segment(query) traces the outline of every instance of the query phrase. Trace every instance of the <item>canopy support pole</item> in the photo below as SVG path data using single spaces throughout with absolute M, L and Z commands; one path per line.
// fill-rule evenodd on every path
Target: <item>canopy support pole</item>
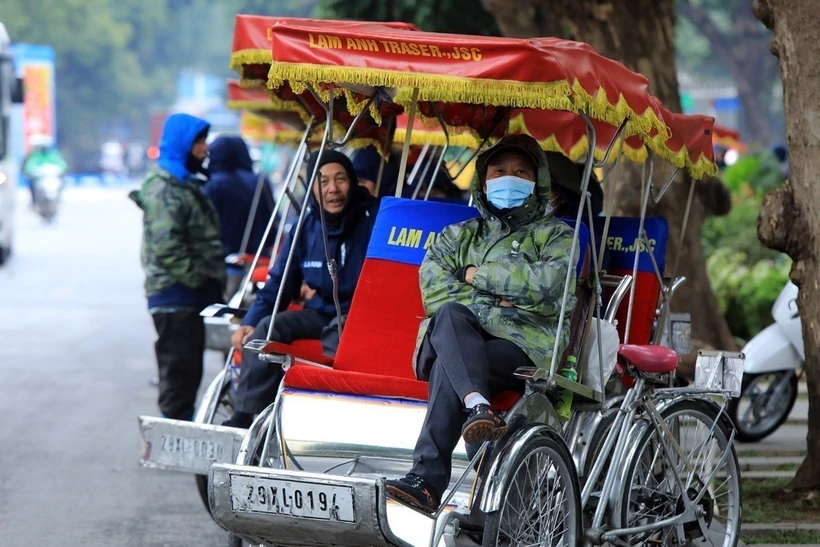
M 375 184 L 375 197 L 379 197 L 384 171 L 385 163 L 390 157 L 395 128 L 395 117 L 391 117 L 388 121 L 388 126 L 386 132 L 382 150 L 382 155 Z
M 438 147 L 433 147 L 428 159 L 416 184 L 411 199 L 416 199 L 425 180 L 431 166 L 435 160 L 436 155 L 438 151 Z M 436 174 L 433 174 L 429 182 L 431 183 L 433 178 Z
M 677 167 L 675 170 L 666 182 L 657 196 L 653 195 L 652 196 L 654 204 L 658 204 L 662 198 L 673 182 L 679 172 L 680 172 L 681 168 Z
M 446 154 L 450 146 L 450 137 L 449 132 L 443 119 L 433 104 L 433 110 L 445 136 L 445 143 L 437 164 L 436 166 L 425 193 L 424 201 L 428 201 L 433 186 L 433 182 L 440 170 Z
M 411 186 L 415 183 L 418 172 L 420 170 L 425 158 L 426 158 L 431 145 L 428 143 L 423 145 L 422 149 L 414 164 L 412 169 L 407 179 L 407 186 Z
M 419 92 L 419 88 L 414 88 L 413 91 L 410 109 L 408 116 L 408 123 L 402 150 L 402 155 L 399 170 L 395 197 L 401 197 L 403 189 L 407 163 L 409 155 L 410 142 L 416 114 Z
M 283 189 L 276 203 L 262 238 L 263 244 L 269 236 L 278 213 L 284 200 L 288 197 L 287 192 L 289 185 L 294 185 L 298 179 L 299 170 L 308 146 L 308 141 L 315 125 L 315 118 L 311 117 L 291 162 L 288 173 L 285 179 Z M 261 256 L 264 247 L 261 243 L 255 254 L 250 267 L 242 281 L 242 288 L 238 302 L 232 307 L 239 308 L 246 295 L 249 282 Z M 275 261 L 278 251 L 278 247 L 275 242 L 271 257 L 271 262 Z M 290 198 L 287 203 L 290 204 Z
M 323 243 L 327 268 L 332 282 L 333 297 L 336 313 L 337 325 L 338 333 L 341 340 L 342 332 L 342 316 L 341 307 L 339 299 L 337 265 L 335 258 L 331 257 L 327 232 L 327 228 L 323 194 L 321 187 L 321 183 L 319 183 L 318 200 Z M 334 101 L 330 100 L 327 106 L 327 115 L 328 121 L 322 147 L 319 152 L 315 171 L 318 171 L 319 162 L 324 151 L 324 144 L 332 141 L 332 126 Z M 347 139 L 357 123 L 355 119 L 348 132 Z M 372 103 L 373 97 L 370 98 Z
M 683 219 L 680 237 L 677 246 L 674 265 L 671 274 L 669 284 L 665 291 L 670 294 L 665 299 L 658 325 L 654 339 L 654 344 L 659 344 L 662 337 L 663 329 L 664 324 L 671 310 L 672 287 L 676 281 L 681 256 L 693 200 L 696 183 L 695 179 L 691 178 L 690 183 L 690 187 Z
M 240 248 L 238 253 L 240 257 L 245 254 L 248 245 L 253 224 L 258 211 L 258 207 L 264 187 L 266 183 L 266 173 L 261 167 L 258 174 L 257 183 L 246 223 Z M 264 243 L 264 239 L 259 244 L 261 245 Z
M 648 160 L 649 170 L 646 182 L 646 186 L 643 192 L 638 232 L 639 239 L 644 230 L 645 220 L 650 196 L 652 189 L 652 180 L 654 172 L 654 157 L 651 151 L 647 148 L 649 156 Z M 631 324 L 637 282 L 633 281 L 630 290 L 629 304 L 625 329 L 624 340 L 624 345 L 629 343 Z M 637 272 L 641 249 L 639 245 L 635 252 L 632 274 L 633 280 L 637 280 Z
M 572 273 L 576 267 L 575 262 L 577 258 L 575 250 L 579 243 L 580 226 L 587 200 L 582 199 L 576 215 L 576 223 L 573 233 L 572 243 L 568 259 L 569 265 L 565 280 L 557 328 L 557 333 L 553 349 L 550 368 L 550 378 L 556 374 L 558 364 L 561 335 L 565 321 L 565 315 Z M 586 197 L 594 163 L 594 154 L 588 154 L 581 182 L 580 195 Z M 597 138 L 595 129 L 587 115 L 583 113 L 581 115 L 587 124 L 587 133 L 590 150 L 594 150 Z
M 599 168 L 605 166 L 615 146 L 621 138 L 625 130 L 627 123 L 627 119 L 625 119 L 618 128 L 615 135 L 614 135 L 607 148 L 604 156 L 600 162 L 594 162 L 594 166 Z M 594 157 L 595 148 L 591 147 L 590 146 L 589 153 Z M 623 149 L 624 143 L 622 143 L 620 151 Z

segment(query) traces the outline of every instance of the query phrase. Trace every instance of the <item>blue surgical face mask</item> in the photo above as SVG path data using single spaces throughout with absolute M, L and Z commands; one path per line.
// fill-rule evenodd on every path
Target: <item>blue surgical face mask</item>
M 495 207 L 499 209 L 507 209 L 521 206 L 533 192 L 535 187 L 535 183 L 519 177 L 508 175 L 488 180 L 486 194 L 488 202 Z

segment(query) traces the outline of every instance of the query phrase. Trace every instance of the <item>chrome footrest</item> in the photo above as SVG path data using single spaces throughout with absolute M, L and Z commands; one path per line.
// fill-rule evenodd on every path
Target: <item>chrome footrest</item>
M 206 475 L 213 463 L 234 463 L 247 430 L 223 426 L 145 416 L 139 416 L 139 425 L 142 444 L 140 463 L 143 467 L 187 472 Z
M 387 523 L 384 479 L 312 473 L 224 464 L 216 464 L 211 468 L 209 483 L 209 499 L 212 515 L 219 524 L 249 543 L 282 546 L 369 546 L 408 545 L 391 533 Z

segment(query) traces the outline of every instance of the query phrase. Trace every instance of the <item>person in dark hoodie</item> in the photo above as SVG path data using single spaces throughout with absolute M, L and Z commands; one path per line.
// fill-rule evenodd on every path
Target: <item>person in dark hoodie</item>
M 297 339 L 321 339 L 325 354 L 333 356 L 339 341 L 332 281 L 327 267 L 319 208 L 319 191 L 323 200 L 330 256 L 337 262 L 338 292 L 343 319 L 348 312 L 363 264 L 377 209 L 377 201 L 365 188 L 360 186 L 352 164 L 348 157 L 338 151 L 326 151 L 318 161 L 319 172 L 313 188 L 313 195 L 285 282 L 284 298 L 276 315 L 272 340 L 287 343 Z M 261 361 L 242 347 L 251 339 L 266 339 L 278 291 L 283 280 L 286 259 L 293 245 L 293 231 L 286 238 L 282 251 L 270 272 L 270 276 L 232 338 L 234 349 L 243 351 L 240 379 L 235 398 L 234 413 L 223 425 L 246 428 L 251 425 L 254 416 L 273 402 L 282 376 L 281 366 Z M 283 312 L 292 299 L 298 297 L 303 281 L 316 293 L 304 304 L 303 310 Z M 314 155 L 307 168 L 311 174 L 318 159 Z
M 253 172 L 253 164 L 247 145 L 241 137 L 233 135 L 221 135 L 212 142 L 209 148 L 209 165 L 210 177 L 204 188 L 205 193 L 214 205 L 219 215 L 222 242 L 225 256 L 243 251 L 242 245 L 249 216 L 254 214 L 248 239 L 244 252 L 255 253 L 261 244 L 265 229 L 273 210 L 274 203 L 270 185 L 264 180 L 256 211 L 250 211 L 260 177 Z M 228 283 L 225 293 L 226 298 L 230 298 L 237 290 L 245 272 L 242 267 L 227 267 Z M 264 242 L 263 256 L 269 257 L 275 231 L 272 230 L 268 240 Z
M 398 158 L 392 153 L 384 165 L 378 196 L 376 196 L 376 188 L 379 170 L 382 160 L 381 156 L 375 146 L 371 145 L 355 151 L 352 157 L 352 163 L 360 185 L 365 187 L 371 195 L 381 198 L 387 196 L 391 196 L 395 193 L 398 174 Z
M 160 153 L 158 168 L 147 177 L 139 191 L 133 191 L 129 196 L 143 211 L 142 265 L 146 275 L 145 288 L 149 311 L 153 319 L 158 336 L 155 348 L 159 374 L 159 406 L 165 418 L 192 420 L 196 396 L 202 376 L 205 337 L 204 324 L 199 312 L 212 303 L 222 302 L 222 292 L 225 279 L 224 252 L 220 239 L 218 214 L 202 190 L 196 174 L 202 172 L 202 165 L 208 153 L 206 140 L 210 124 L 188 114 L 174 114 L 166 120 L 159 145 Z

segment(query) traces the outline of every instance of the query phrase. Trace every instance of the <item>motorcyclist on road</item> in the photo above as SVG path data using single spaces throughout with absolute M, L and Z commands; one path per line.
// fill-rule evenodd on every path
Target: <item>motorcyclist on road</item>
M 64 172 L 67 168 L 67 163 L 59 151 L 54 145 L 53 139 L 47 135 L 33 135 L 30 139 L 31 150 L 23 161 L 22 172 L 29 180 L 29 186 L 32 198 L 32 205 L 36 202 L 35 189 L 33 182 L 36 177 L 38 169 L 46 165 L 59 167 Z

